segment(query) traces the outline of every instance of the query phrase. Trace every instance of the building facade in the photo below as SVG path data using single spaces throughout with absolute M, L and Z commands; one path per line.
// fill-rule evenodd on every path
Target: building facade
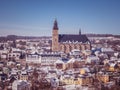
M 40 54 L 34 53 L 36 54 L 27 54 L 26 57 L 26 62 L 28 63 L 32 63 L 41 64 L 43 66 L 53 66 L 56 61 L 61 57 L 59 53 L 52 53 Z
M 91 45 L 89 40 L 88 39 L 86 35 L 82 35 L 81 33 L 81 29 L 79 32 L 79 34 L 59 34 L 58 31 L 59 31 L 57 22 L 55 19 L 53 28 L 52 33 L 52 51 L 54 52 L 58 52 L 58 51 L 66 53 L 68 53 L 75 49 L 82 50 L 90 50 L 91 49 Z

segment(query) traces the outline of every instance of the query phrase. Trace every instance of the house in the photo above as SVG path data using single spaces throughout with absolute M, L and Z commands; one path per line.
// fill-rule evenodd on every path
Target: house
M 98 63 L 99 61 L 99 60 L 98 56 L 96 56 L 90 55 L 92 56 L 88 56 L 86 60 L 86 63 L 90 63 L 88 64 L 94 63 Z
M 61 57 L 59 53 L 43 53 L 45 54 L 40 54 L 41 60 L 41 65 L 44 66 L 54 66 L 54 64 L 59 58 L 60 60 L 60 56 Z
M 2 81 L 7 80 L 7 76 L 8 77 L 6 73 L 5 75 L 2 71 L 2 73 L 0 73 L 0 81 Z
M 16 65 L 16 62 L 12 61 L 8 61 L 7 64 L 7 66 L 11 66 L 14 65 L 12 66 Z
M 107 74 L 102 73 L 98 73 L 97 78 L 100 82 L 106 83 L 109 82 L 110 78 L 111 77 Z
M 1 59 L 7 59 L 8 51 L 7 49 L 3 50 L 0 50 L 0 55 Z
M 1 62 L 0 60 L 0 67 L 3 67 L 4 66 L 4 62 Z
M 53 88 L 55 88 L 59 86 L 59 80 L 58 79 L 54 77 L 55 78 L 51 78 L 50 80 L 51 86 Z
M 10 53 L 8 53 L 8 58 L 11 59 L 19 60 L 20 54 L 21 56 L 21 51 L 14 51 Z
M 87 56 L 91 55 L 92 51 L 91 53 L 91 50 L 84 50 L 82 53 Z
M 80 74 L 82 75 L 86 75 L 84 74 L 90 73 L 90 69 L 86 67 L 82 68 L 80 68 Z
M 36 63 L 40 64 L 41 62 L 41 58 L 40 54 L 35 53 L 33 54 L 27 54 L 26 57 L 26 62 L 29 63 Z
M 77 60 L 74 58 L 72 58 L 67 62 L 68 66 L 67 64 L 68 68 L 70 68 L 70 69 L 74 67 L 74 62 Z
M 50 79 L 50 78 L 54 78 L 57 77 L 57 71 L 53 69 L 52 70 L 48 70 L 47 76 L 46 77 Z
M 120 69 L 120 59 L 118 59 L 117 63 Z
M 41 54 L 35 53 L 31 54 L 27 54 L 26 57 L 26 62 L 29 63 L 37 63 L 42 65 L 43 66 L 54 66 L 55 61 L 56 61 L 60 58 L 60 54 L 58 53 L 43 53 Z
M 112 56 L 114 56 L 115 51 L 111 48 L 101 48 L 101 52 L 108 55 L 108 59 L 109 58 Z
M 20 49 L 15 48 L 11 48 L 8 54 L 8 59 L 12 59 L 19 60 L 20 58 L 20 56 L 22 52 Z
M 20 80 L 24 80 L 27 81 L 28 79 L 28 73 L 25 71 L 21 71 L 21 73 L 19 77 Z
M 82 75 L 84 76 L 80 75 L 78 79 L 79 84 L 82 85 L 91 85 L 93 82 L 93 78 L 90 76 L 86 76 Z
M 7 59 L 8 57 L 7 58 L 7 53 L 2 53 L 1 55 L 1 59 Z
M 109 71 L 114 72 L 114 71 L 118 71 L 119 69 L 118 65 L 116 64 L 118 63 L 109 63 Z
M 90 76 L 79 75 L 77 76 L 76 76 L 67 75 L 63 76 L 62 82 L 65 84 L 70 85 L 86 85 L 94 83 L 93 82 L 93 78 Z
M 70 55 L 76 56 L 80 56 L 81 52 L 79 49 L 73 49 L 70 53 Z
M 25 81 L 19 80 L 15 80 L 12 84 L 12 90 L 30 90 L 30 83 L 29 83 Z
M 68 59 L 62 58 L 60 59 L 58 59 L 55 63 L 55 67 L 58 69 L 64 70 L 68 67 L 67 66 Z

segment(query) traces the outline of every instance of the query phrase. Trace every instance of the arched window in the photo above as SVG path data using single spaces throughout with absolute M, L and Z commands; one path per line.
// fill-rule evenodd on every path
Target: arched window
M 72 48 L 70 44 L 69 49 L 71 52 L 72 50 Z
M 85 47 L 82 43 L 81 48 L 83 50 L 85 50 Z
M 70 52 L 70 48 L 69 44 L 64 45 L 66 46 L 66 53 L 69 53 Z
M 75 49 L 81 50 L 80 49 L 80 48 L 79 44 L 77 44 L 75 45 Z
M 60 46 L 60 51 L 64 52 L 65 51 L 65 47 L 62 43 Z

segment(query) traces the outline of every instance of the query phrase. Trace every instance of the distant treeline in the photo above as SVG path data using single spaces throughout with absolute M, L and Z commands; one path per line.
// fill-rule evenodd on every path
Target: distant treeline
M 17 39 L 40 39 L 45 38 L 43 39 L 51 38 L 51 36 L 43 36 L 39 37 L 35 36 L 37 37 L 33 36 L 23 36 L 11 35 L 7 35 L 9 36 L 0 37 L 0 42 L 13 41 Z M 120 38 L 120 35 L 116 35 L 108 34 L 85 34 L 89 37 L 106 37 L 113 36 L 117 38 Z
M 110 37 L 111 36 L 115 37 L 120 38 L 120 35 L 107 34 L 85 34 L 89 37 Z
M 50 38 L 51 38 L 49 35 L 48 37 L 46 36 L 36 37 L 32 36 L 21 36 L 11 35 L 7 35 L 9 36 L 1 37 L 0 38 L 0 42 L 13 41 L 15 41 L 17 39 L 38 39 L 47 38 L 45 39 Z

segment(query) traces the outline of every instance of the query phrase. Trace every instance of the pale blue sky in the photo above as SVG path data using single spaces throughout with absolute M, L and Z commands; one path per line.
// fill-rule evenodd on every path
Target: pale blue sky
M 116 34 L 120 34 L 120 0 L 0 0 L 0 36 L 3 36 L 11 34 L 26 36 L 24 35 L 31 36 L 51 36 L 52 29 L 55 18 L 57 18 L 59 29 L 59 33 L 68 33 L 73 34 L 73 33 L 77 34 L 79 32 L 79 28 L 81 28 L 83 34 L 84 33 L 91 33 Z

